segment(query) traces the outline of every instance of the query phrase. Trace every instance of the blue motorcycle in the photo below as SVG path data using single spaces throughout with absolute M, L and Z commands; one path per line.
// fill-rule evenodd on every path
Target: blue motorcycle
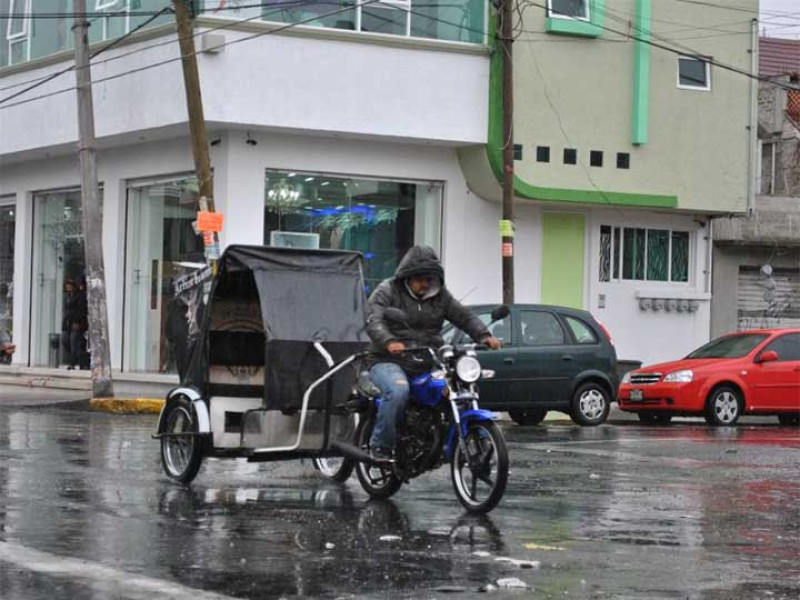
M 495 422 L 497 414 L 479 408 L 478 380 L 494 377 L 494 372 L 482 369 L 475 350 L 476 344 L 455 347 L 448 345 L 435 349 L 427 347 L 412 348 L 405 351 L 415 360 L 428 362 L 429 371 L 411 379 L 410 402 L 399 429 L 394 462 L 387 463 L 359 460 L 355 466 L 360 484 L 371 497 L 385 499 L 396 493 L 403 484 L 420 475 L 449 463 L 451 479 L 457 498 L 468 511 L 475 513 L 488 513 L 499 503 L 505 491 L 509 469 L 508 451 L 502 431 Z M 376 389 L 368 389 L 368 384 L 360 386 L 362 414 L 355 432 L 355 446 L 365 451 L 368 447 L 381 399 Z M 500 320 L 508 314 L 508 307 L 500 306 L 492 314 L 493 320 Z M 397 309 L 387 309 L 387 318 L 402 320 L 407 316 Z

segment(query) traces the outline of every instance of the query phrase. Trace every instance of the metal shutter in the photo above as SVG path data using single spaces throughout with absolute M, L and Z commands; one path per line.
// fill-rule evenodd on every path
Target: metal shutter
M 800 271 L 796 269 L 774 269 L 770 275 L 765 275 L 759 267 L 749 267 L 741 266 L 739 270 L 738 283 L 738 330 L 762 328 L 800 327 Z

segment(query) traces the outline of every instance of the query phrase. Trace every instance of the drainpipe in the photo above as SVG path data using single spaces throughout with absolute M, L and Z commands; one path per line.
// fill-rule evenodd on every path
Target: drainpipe
M 750 53 L 751 63 L 749 123 L 748 130 L 749 134 L 748 145 L 748 182 L 747 217 L 751 219 L 755 208 L 756 191 L 756 181 L 757 173 L 755 172 L 757 163 L 758 121 L 758 27 L 758 19 L 754 18 L 751 22 L 751 46 Z
M 705 272 L 705 293 L 712 293 L 713 244 L 714 246 L 714 222 L 713 218 L 710 214 L 707 221 L 707 244 Z

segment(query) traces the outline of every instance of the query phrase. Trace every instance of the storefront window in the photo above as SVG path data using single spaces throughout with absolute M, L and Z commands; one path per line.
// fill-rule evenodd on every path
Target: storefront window
M 15 206 L 13 197 L 0 197 L 0 364 L 7 364 L 11 362 L 14 341 L 13 330 L 13 286 L 14 264 L 15 224 Z
M 128 189 L 128 240 L 126 286 L 125 352 L 124 368 L 131 371 L 177 373 L 174 340 L 175 334 L 168 327 L 168 314 L 172 297 L 171 284 L 175 278 L 205 265 L 202 241 L 195 233 L 192 223 L 197 217 L 197 184 L 193 177 L 131 183 Z
M 32 364 L 36 366 L 88 368 L 86 304 L 85 299 L 85 269 L 81 212 L 81 199 L 79 189 L 38 194 L 34 195 L 34 247 L 32 331 Z
M 363 253 L 366 260 L 365 277 L 369 291 L 382 280 L 392 275 L 399 261 L 408 249 L 415 244 L 426 244 L 438 249 L 440 244 L 441 210 L 443 185 L 439 182 L 407 182 L 349 178 L 312 173 L 268 171 L 266 175 L 265 196 L 265 244 L 274 246 L 357 250 Z

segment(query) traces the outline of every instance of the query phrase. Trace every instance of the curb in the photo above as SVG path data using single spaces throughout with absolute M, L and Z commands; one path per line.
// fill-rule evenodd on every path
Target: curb
M 56 379 L 45 377 L 13 376 L 0 376 L 0 385 L 5 386 L 11 386 L 60 390 L 91 391 L 91 383 L 89 380 L 77 379 Z
M 94 398 L 89 401 L 89 407 L 93 410 L 117 414 L 159 414 L 165 403 L 164 399 L 144 398 Z

